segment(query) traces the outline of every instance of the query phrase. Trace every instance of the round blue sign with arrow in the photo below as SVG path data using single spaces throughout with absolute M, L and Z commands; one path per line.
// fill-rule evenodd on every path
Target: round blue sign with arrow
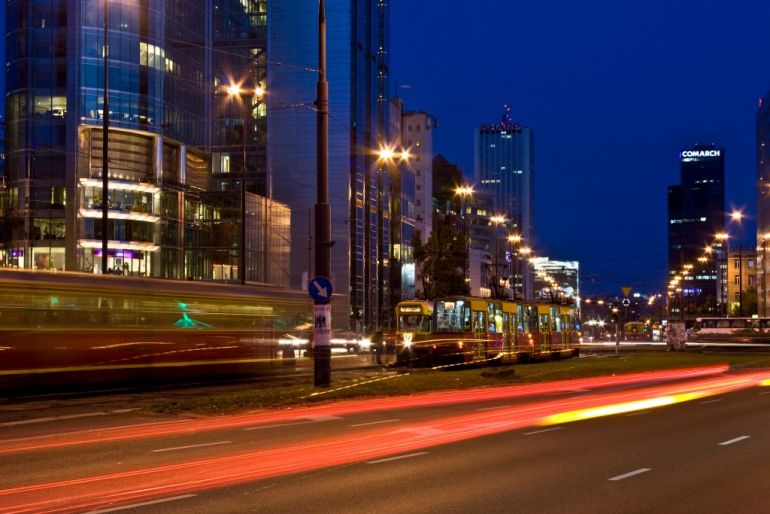
M 311 280 L 311 281 L 308 285 L 308 292 L 315 303 L 325 303 L 330 301 L 333 290 L 331 282 L 328 278 L 321 276 L 317 276 Z

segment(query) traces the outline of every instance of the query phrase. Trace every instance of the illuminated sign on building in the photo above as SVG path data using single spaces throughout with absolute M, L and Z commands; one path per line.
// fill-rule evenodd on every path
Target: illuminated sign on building
M 721 150 L 715 149 L 708 150 L 686 150 L 682 151 L 680 155 L 681 159 L 685 160 L 689 160 L 697 158 L 716 158 L 721 156 Z

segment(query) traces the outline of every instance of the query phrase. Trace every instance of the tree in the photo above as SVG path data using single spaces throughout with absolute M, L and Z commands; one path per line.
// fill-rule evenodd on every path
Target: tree
M 415 260 L 420 272 L 423 292 L 422 296 L 427 299 L 433 299 L 445 296 L 469 294 L 469 287 L 465 280 L 464 268 L 468 255 L 466 237 L 462 234 L 458 234 L 450 225 L 442 224 L 435 225 L 427 243 L 423 245 L 420 231 L 416 231 L 412 240 Z

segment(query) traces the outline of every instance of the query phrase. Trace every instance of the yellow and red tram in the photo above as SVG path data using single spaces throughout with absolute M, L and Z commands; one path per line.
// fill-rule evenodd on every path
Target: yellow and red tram
M 436 299 L 432 305 L 432 320 L 429 333 L 411 334 L 408 341 L 401 337 L 396 341 L 400 364 L 432 366 L 436 365 L 481 362 L 524 362 L 543 359 L 567 357 L 577 355 L 576 313 L 573 307 L 565 305 L 517 302 L 509 300 L 456 296 Z

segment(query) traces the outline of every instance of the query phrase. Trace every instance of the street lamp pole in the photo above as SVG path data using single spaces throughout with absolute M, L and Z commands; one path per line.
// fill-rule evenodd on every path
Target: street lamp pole
M 331 279 L 331 215 L 328 200 L 328 86 L 326 75 L 326 33 L 325 0 L 319 0 L 318 36 L 319 54 L 316 109 L 317 107 L 317 201 L 315 207 L 315 271 L 317 275 Z M 331 354 L 330 341 L 321 341 L 319 337 L 314 337 L 314 383 L 315 387 L 328 387 L 331 383 Z M 331 328 L 331 298 L 328 299 L 326 325 Z M 321 333 L 317 322 L 314 336 Z
M 103 124 L 102 131 L 102 203 L 102 274 L 108 274 L 108 230 L 109 208 L 108 202 L 109 196 L 109 153 L 108 149 L 109 141 L 109 67 L 108 44 L 109 20 L 109 0 L 104 0 L 103 4 L 104 8 L 104 28 L 103 37 L 104 41 L 103 56 L 103 105 L 102 120 Z
M 742 212 L 738 211 L 733 211 L 731 214 L 732 219 L 738 223 L 739 241 L 739 278 L 738 282 L 739 288 L 739 317 L 743 317 L 743 304 L 742 300 L 743 298 L 742 275 L 743 264 L 742 259 L 742 220 L 743 216 Z

